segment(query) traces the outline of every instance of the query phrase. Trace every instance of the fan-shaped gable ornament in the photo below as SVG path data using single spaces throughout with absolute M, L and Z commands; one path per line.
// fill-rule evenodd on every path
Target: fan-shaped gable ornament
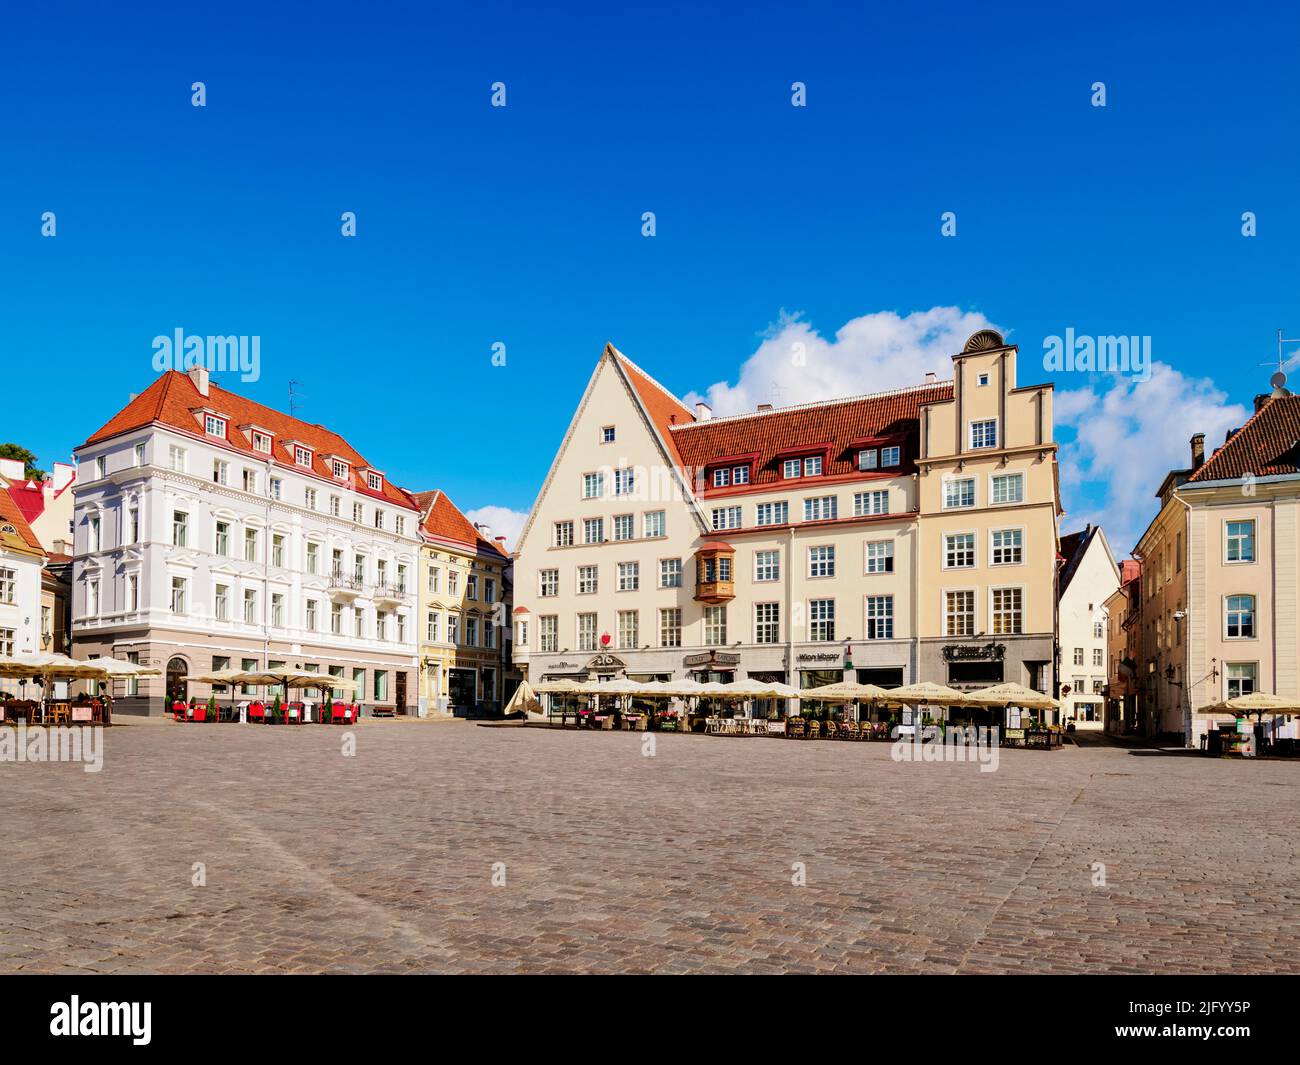
M 978 331 L 970 336 L 963 347 L 963 354 L 997 349 L 1006 346 L 1003 337 L 995 330 L 987 329 Z

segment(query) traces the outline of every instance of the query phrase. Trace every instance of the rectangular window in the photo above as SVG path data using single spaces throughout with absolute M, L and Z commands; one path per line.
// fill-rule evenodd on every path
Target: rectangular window
M 1074 665 L 1081 666 L 1084 664 L 1084 649 L 1080 647 L 1073 648 L 1073 656 L 1072 660 Z
M 173 577 L 171 581 L 171 611 L 176 614 L 184 614 L 187 608 L 186 604 L 187 596 L 187 579 L 180 577 Z
M 369 490 L 378 492 L 382 490 L 382 475 L 376 472 L 367 472 L 367 483 Z
M 229 481 L 228 473 L 229 469 L 229 464 L 225 461 L 216 458 L 213 465 L 213 482 L 220 485 L 228 485 Z
M 974 591 L 945 592 L 945 635 L 951 637 L 966 637 L 974 635 Z
M 87 582 L 87 614 L 91 616 L 97 616 L 100 611 L 100 582 L 96 579 Z
M 478 639 L 479 625 L 477 617 L 470 615 L 465 620 L 466 645 L 472 647 L 478 646 Z
M 330 617 L 330 630 L 332 634 L 341 635 L 343 631 L 342 612 L 342 605 L 337 603 L 332 603 Z
M 92 516 L 87 519 L 87 536 L 88 550 L 95 553 L 101 549 L 101 519 L 97 516 Z
M 224 437 L 226 432 L 226 424 L 224 420 L 211 414 L 205 414 L 205 433 L 213 436 Z
M 185 472 L 187 461 L 186 450 L 172 444 L 169 448 L 169 467 L 174 472 Z
M 894 545 L 892 540 L 866 542 L 866 573 L 886 573 L 894 571 Z
M 859 517 L 889 513 L 889 490 L 873 490 L 864 492 L 858 492 L 854 494 L 854 516 Z
M 547 569 L 539 571 L 539 597 L 553 597 L 558 596 L 559 580 L 559 569 Z
M 439 641 L 440 637 L 440 615 L 436 612 L 431 611 L 427 613 L 426 628 L 426 642 L 435 643 Z
M 348 464 L 340 460 L 334 459 L 331 463 L 331 471 L 334 478 L 339 480 L 343 480 L 347 478 L 349 473 L 349 468 Z
M 140 467 L 146 465 L 146 445 L 143 443 L 137 443 L 134 448 L 134 460 L 135 466 Z
M 730 482 L 730 468 L 719 468 L 712 471 L 712 485 L 715 487 L 727 486 Z
M 725 646 L 727 641 L 726 606 L 717 605 L 705 607 L 705 644 L 714 647 Z
M 670 648 L 681 646 L 681 608 L 664 608 L 659 610 L 659 620 L 660 626 L 659 643 L 660 647 Z
M 835 547 L 830 545 L 820 545 L 808 548 L 808 574 L 810 578 L 829 577 L 835 577 Z
M 1245 639 L 1254 638 L 1254 619 L 1255 601 L 1252 595 L 1231 595 L 1226 598 L 1226 618 L 1225 637 L 1235 639 Z
M 335 517 L 339 517 L 341 513 L 341 497 L 332 494 L 330 497 L 329 508 L 329 515 Z
M 858 452 L 858 469 L 863 471 L 876 469 L 878 466 L 878 452 L 876 448 L 864 449 Z
M 229 556 L 229 523 L 224 521 L 216 521 L 215 526 L 214 549 L 215 554 L 222 556 Z
M 448 594 L 453 597 L 458 597 L 460 594 L 460 573 L 455 570 L 448 570 L 448 580 L 447 584 L 448 590 Z
M 128 543 L 135 543 L 139 541 L 140 526 L 139 515 L 139 509 L 136 507 L 132 507 L 129 512 L 128 519 Z
M 682 584 L 682 560 L 678 558 L 660 559 L 660 588 L 680 588 Z
M 833 495 L 828 496 L 812 497 L 804 499 L 804 521 L 830 520 L 837 518 L 837 497 Z
M 285 538 L 283 534 L 273 534 L 272 539 L 272 553 L 271 564 L 277 567 L 283 567 L 285 554 Z
M 187 546 L 188 536 L 188 515 L 182 511 L 175 511 L 173 517 L 173 545 L 181 547 Z
M 626 591 L 635 591 L 639 589 L 639 562 L 620 562 L 617 567 L 617 590 L 621 592 Z
M 720 508 L 714 508 L 712 512 L 712 527 L 714 531 L 740 528 L 742 524 L 741 515 L 742 508 L 738 505 Z
M 635 610 L 619 610 L 618 615 L 618 645 L 620 649 L 631 650 L 637 649 L 639 645 L 639 613 Z
M 634 538 L 634 517 L 630 514 L 616 515 L 613 519 L 614 541 L 626 541 Z
M 802 464 L 799 459 L 788 459 L 783 462 L 783 478 L 790 479 L 799 477 L 801 473 Z
M 888 595 L 866 596 L 866 640 L 884 640 L 893 638 L 893 595 Z
M 992 504 L 998 504 L 1019 503 L 1024 501 L 1024 477 L 1022 473 L 995 474 L 992 478 Z
M 139 584 L 137 575 L 132 574 L 127 577 L 126 587 L 127 595 L 127 610 L 133 612 L 139 609 L 139 599 L 138 590 Z
M 598 590 L 598 567 L 593 565 L 577 567 L 577 594 L 595 594 Z
M 997 448 L 997 419 L 986 419 L 971 422 L 970 427 L 970 448 L 975 449 Z
M 584 530 L 584 543 L 589 544 L 598 544 L 604 542 L 603 523 L 603 518 L 590 518 L 584 520 L 583 524 Z
M 252 445 L 254 450 L 260 453 L 266 454 L 270 454 L 271 450 L 271 437 L 265 433 L 254 430 L 252 433 Z
M 310 631 L 316 631 L 318 627 L 318 601 L 314 599 L 306 599 L 306 628 Z M 283 596 L 272 596 L 272 624 L 278 626 L 282 624 Z M 278 597 L 281 600 L 277 614 L 277 605 L 275 601 Z
M 993 588 L 992 593 L 992 630 L 994 635 L 1010 635 L 1023 633 L 1023 591 L 1018 588 Z
M 975 506 L 975 480 L 971 478 L 954 478 L 944 481 L 944 509 L 966 508 Z
M 901 463 L 901 448 L 898 446 L 881 447 L 880 456 L 880 466 L 886 468 L 899 466 Z
M 732 483 L 736 485 L 747 484 L 750 480 L 750 470 L 748 466 L 736 466 L 731 469 Z
M 355 524 L 364 524 L 364 505 L 359 502 L 354 502 L 352 510 L 352 519 Z
M 243 596 L 243 619 L 245 623 L 254 624 L 257 622 L 257 594 L 255 590 L 251 589 L 245 589 Z
M 1019 529 L 1004 529 L 991 531 L 991 565 L 1016 565 L 1023 563 L 1023 532 Z
M 597 615 L 593 613 L 579 613 L 577 617 L 577 642 L 579 651 L 595 651 L 597 647 Z
M 472 573 L 467 575 L 466 588 L 466 599 L 474 601 L 478 601 L 478 575 Z
M 229 612 L 229 586 L 221 584 L 215 585 L 213 613 L 216 620 L 223 621 L 228 620 Z
M 1227 698 L 1233 698 L 1254 693 L 1257 689 L 1257 663 L 1227 663 L 1225 667 L 1226 691 Z
M 558 617 L 553 615 L 539 617 L 539 629 L 540 651 L 553 653 L 558 651 Z
M 427 578 L 428 590 L 430 594 L 440 594 L 440 578 L 441 570 L 436 567 L 431 567 L 428 571 Z
M 246 529 L 244 537 L 244 561 L 257 562 L 258 530 L 254 529 Z
M 779 562 L 780 554 L 778 550 L 761 550 L 755 552 L 755 565 L 754 578 L 756 582 L 775 581 L 780 580 L 780 566 Z
M 568 546 L 572 546 L 574 542 L 574 523 L 571 521 L 555 522 L 554 531 L 554 545 L 562 547 Z
M 663 538 L 666 534 L 666 516 L 664 510 L 645 512 L 643 520 L 643 535 L 647 538 Z
M 1253 562 L 1255 558 L 1255 520 L 1242 520 L 1240 521 L 1230 521 L 1226 523 L 1226 561 L 1230 563 L 1239 562 Z
M 820 456 L 811 456 L 804 459 L 803 466 L 803 473 L 805 477 L 820 476 L 823 470 L 823 458 Z
M 788 523 L 788 501 L 777 501 L 758 504 L 756 508 L 756 526 L 762 526 L 779 525 Z
M 813 641 L 833 641 L 835 637 L 835 601 L 831 599 L 809 600 L 808 606 L 809 628 L 809 639 Z
M 635 488 L 635 471 L 631 468 L 620 468 L 614 472 L 614 495 L 619 496 L 628 496 L 634 494 Z
M 602 498 L 604 494 L 604 489 L 603 474 L 599 473 L 589 473 L 583 475 L 583 498 Z
M 296 446 L 294 452 L 295 464 L 301 467 L 311 468 L 312 464 L 312 452 L 306 448 L 300 446 Z
M 245 468 L 242 472 L 242 482 L 244 491 L 250 493 L 258 493 L 258 476 L 257 471 Z
M 313 488 L 306 488 L 304 495 L 304 504 L 305 508 L 314 511 L 317 509 L 317 490 Z M 278 494 L 275 498 L 280 498 Z
M 1092 665 L 1095 667 L 1100 667 L 1104 665 L 1104 661 L 1103 659 L 1104 653 L 1102 649 L 1098 648 L 1094 648 L 1092 654 Z
M 755 603 L 755 642 L 759 644 L 773 644 L 778 643 L 780 638 L 779 625 L 779 618 L 780 612 L 779 603 Z
M 965 568 L 975 567 L 975 537 L 973 533 L 959 533 L 944 535 L 944 548 L 943 569 Z
M 611 443 L 615 441 L 616 437 L 616 431 L 615 426 L 603 426 L 601 432 L 602 443 Z

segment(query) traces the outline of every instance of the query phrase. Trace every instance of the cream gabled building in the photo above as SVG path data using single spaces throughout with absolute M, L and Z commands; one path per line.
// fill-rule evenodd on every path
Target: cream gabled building
M 516 554 L 514 657 L 530 681 L 567 677 L 777 679 L 806 687 L 850 677 L 887 686 L 932 679 L 971 688 L 1009 679 L 1051 690 L 1058 501 L 1050 386 L 1017 387 L 1014 348 L 990 331 L 974 335 L 954 360 L 956 380 L 716 419 L 702 403 L 694 412 L 611 346 L 605 347 L 521 535 Z

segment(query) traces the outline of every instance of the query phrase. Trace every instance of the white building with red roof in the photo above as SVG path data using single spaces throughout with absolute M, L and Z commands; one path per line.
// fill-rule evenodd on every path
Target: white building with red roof
M 0 656 L 43 650 L 41 642 L 42 571 L 47 555 L 15 499 L 4 478 L 0 476 Z M 20 476 L 23 464 L 17 463 Z
M 416 667 L 415 584 L 421 539 L 419 505 L 337 433 L 288 416 L 212 384 L 205 369 L 165 373 L 77 449 L 78 471 L 75 493 L 72 611 L 75 656 L 110 655 L 163 669 L 165 677 L 120 685 L 118 711 L 159 713 L 175 695 L 207 697 L 209 689 L 189 678 L 223 668 L 297 667 L 358 681 L 356 697 L 364 706 L 414 708 Z M 334 697 L 352 699 L 350 691 L 337 690 Z

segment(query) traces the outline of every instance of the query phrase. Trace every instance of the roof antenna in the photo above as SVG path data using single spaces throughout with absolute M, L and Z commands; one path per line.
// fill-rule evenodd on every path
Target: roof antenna
M 299 405 L 296 399 L 302 394 L 295 391 L 295 386 L 301 383 L 295 380 L 289 380 L 289 412 L 291 417 L 297 417 L 296 412 Z
M 1270 379 L 1270 384 L 1276 389 L 1282 389 L 1287 380 L 1285 372 L 1286 367 L 1295 364 L 1300 358 L 1300 352 L 1294 353 L 1288 357 L 1284 353 L 1283 348 L 1284 344 L 1300 344 L 1300 338 L 1284 338 L 1282 329 L 1277 329 L 1278 342 L 1277 371 Z M 1272 365 L 1272 361 L 1258 364 L 1264 366 Z

